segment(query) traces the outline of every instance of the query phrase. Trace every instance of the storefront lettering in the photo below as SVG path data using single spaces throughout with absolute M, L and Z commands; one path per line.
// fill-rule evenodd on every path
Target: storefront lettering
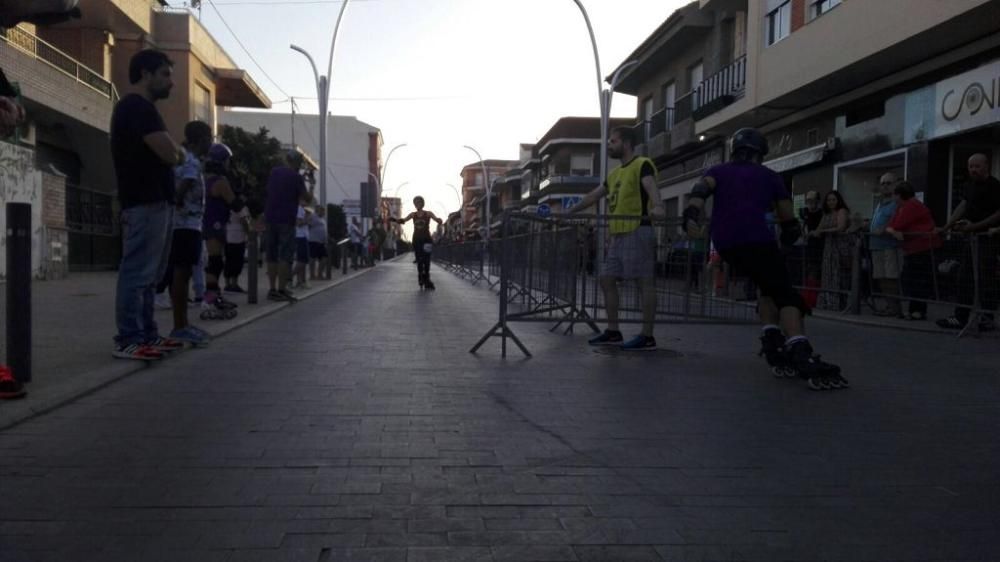
M 958 90 L 952 89 L 944 94 L 941 105 L 941 116 L 948 122 L 954 121 L 962 116 L 964 107 L 969 116 L 975 116 L 986 106 L 991 110 L 995 109 L 998 96 L 1000 92 L 1000 79 L 994 78 L 989 83 L 989 87 L 985 87 L 981 82 L 973 82 L 967 86 L 956 104 L 954 100 Z

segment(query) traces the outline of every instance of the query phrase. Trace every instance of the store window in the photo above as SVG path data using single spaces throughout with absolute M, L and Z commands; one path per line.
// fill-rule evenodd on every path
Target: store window
M 893 173 L 897 178 L 906 179 L 908 159 L 906 149 L 902 149 L 840 164 L 835 167 L 835 187 L 841 194 L 850 209 L 852 218 L 857 219 L 865 219 L 870 218 L 875 207 L 880 177 L 887 173 Z M 921 192 L 918 197 L 923 197 Z
M 789 35 L 791 31 L 791 15 L 792 9 L 791 0 L 768 0 L 767 5 L 768 10 L 765 15 L 766 33 L 765 32 L 766 44 L 769 46 L 783 39 Z

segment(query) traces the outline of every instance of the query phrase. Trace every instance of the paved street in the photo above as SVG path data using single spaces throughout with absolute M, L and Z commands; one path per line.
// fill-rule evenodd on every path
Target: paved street
M 542 324 L 513 324 L 535 357 L 500 359 L 497 340 L 474 356 L 466 352 L 496 319 L 496 295 L 435 269 L 437 292 L 418 292 L 410 259 L 398 260 L 220 338 L 208 349 L 188 352 L 40 417 L 0 432 L 0 562 L 60 560 L 149 562 L 658 560 L 679 561 L 908 561 L 1000 559 L 999 349 L 995 339 L 977 340 L 822 322 L 812 325 L 817 347 L 844 369 L 854 388 L 836 393 L 811 393 L 800 381 L 774 380 L 757 355 L 755 327 L 657 327 L 661 353 L 633 357 L 598 354 L 586 348 L 586 334 L 554 335 Z

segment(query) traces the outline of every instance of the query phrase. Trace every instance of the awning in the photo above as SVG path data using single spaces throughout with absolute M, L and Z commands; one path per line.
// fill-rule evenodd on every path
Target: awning
M 778 173 L 784 172 L 819 162 L 823 160 L 827 149 L 827 144 L 824 143 L 784 156 L 769 161 L 763 162 L 763 165 Z
M 237 107 L 267 109 L 271 109 L 271 101 L 244 69 L 215 68 L 216 82 L 216 105 L 227 107 Z

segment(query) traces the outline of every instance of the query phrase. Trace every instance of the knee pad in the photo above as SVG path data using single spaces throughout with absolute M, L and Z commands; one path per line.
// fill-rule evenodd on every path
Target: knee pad
M 224 261 L 221 255 L 213 255 L 209 256 L 207 265 L 205 269 L 206 272 L 218 278 L 224 269 Z

